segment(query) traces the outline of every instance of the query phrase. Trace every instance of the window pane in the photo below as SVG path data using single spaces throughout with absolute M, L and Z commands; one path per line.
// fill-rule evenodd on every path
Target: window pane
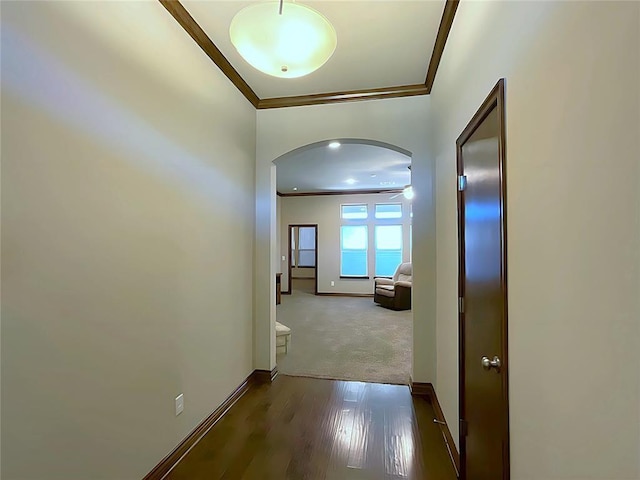
M 357 251 L 343 251 L 341 255 L 341 276 L 367 276 L 367 255 L 366 251 L 359 252 Z
M 376 250 L 402 250 L 402 225 L 391 225 L 389 226 L 376 226 L 375 229 Z
M 384 251 L 376 251 L 375 260 L 375 276 L 393 276 L 398 266 L 402 261 L 402 251 L 390 251 L 386 250 Z
M 366 203 L 361 205 L 341 205 L 341 218 L 349 220 L 360 219 L 367 219 L 368 217 L 367 207 Z
M 367 226 L 341 226 L 341 276 L 367 276 Z
M 367 250 L 367 226 L 341 226 L 341 250 Z
M 311 249 L 311 250 L 315 249 L 315 227 L 299 227 L 299 250 L 307 249 Z
M 375 219 L 389 219 L 402 218 L 402 204 L 376 204 L 375 209 Z
M 306 267 L 315 267 L 315 250 L 299 250 L 299 266 Z
M 390 226 L 375 226 L 375 240 L 376 244 L 375 255 L 375 275 L 380 276 L 392 276 L 398 266 L 402 261 L 402 225 L 392 225 Z

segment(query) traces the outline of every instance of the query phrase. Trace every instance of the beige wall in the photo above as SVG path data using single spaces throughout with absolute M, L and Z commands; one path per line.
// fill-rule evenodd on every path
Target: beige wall
M 8 480 L 140 479 L 237 387 L 252 370 L 252 245 L 254 217 L 255 111 L 157 2 L 2 2 L 2 478 Z M 174 397 L 185 394 L 185 413 L 175 417 Z
M 432 93 L 434 149 L 436 153 L 437 254 L 437 394 L 457 438 L 457 250 L 455 172 L 455 140 L 500 76 L 506 78 L 506 88 L 509 327 L 512 476 L 513 480 L 586 479 L 639 479 L 639 407 L 639 303 L 640 199 L 639 195 L 640 81 L 640 2 L 461 2 Z
M 272 161 L 296 148 L 332 138 L 348 138 L 376 140 L 400 147 L 412 153 L 412 184 L 416 195 L 413 200 L 414 338 L 413 379 L 422 382 L 435 382 L 435 210 L 433 192 L 434 170 L 427 137 L 430 114 L 430 97 L 423 96 L 339 104 L 264 110 L 259 110 L 257 114 L 256 203 L 256 265 L 254 315 L 256 344 L 255 359 L 257 368 L 273 368 L 275 364 L 275 272 L 281 267 L 277 241 L 276 196 L 276 168 Z
M 307 268 L 293 267 L 292 270 L 292 278 L 296 279 L 297 278 L 303 279 L 304 278 L 315 278 L 315 268 Z
M 401 197 L 390 200 L 391 194 L 381 194 L 379 195 L 348 195 L 285 197 L 281 198 L 282 214 L 281 250 L 286 252 L 288 247 L 287 240 L 288 224 L 318 224 L 318 291 L 322 293 L 348 293 L 369 294 L 373 293 L 373 281 L 375 265 L 373 252 L 374 240 L 374 227 L 376 223 L 373 219 L 373 214 L 376 203 L 403 203 L 403 218 L 398 222 L 388 221 L 384 224 L 403 224 L 403 261 L 410 261 L 410 244 L 409 240 L 410 228 L 410 202 Z M 370 279 L 340 279 L 340 227 L 342 223 L 340 216 L 340 205 L 353 204 L 368 204 L 369 219 L 367 222 L 369 238 L 369 255 L 368 268 Z M 288 289 L 287 262 L 281 261 L 283 276 L 283 289 Z M 293 273 L 293 277 L 299 276 Z M 330 285 L 334 280 L 334 286 Z

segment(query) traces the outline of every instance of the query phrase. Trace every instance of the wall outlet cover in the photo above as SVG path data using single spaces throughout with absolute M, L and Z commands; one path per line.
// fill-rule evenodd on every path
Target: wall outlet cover
M 183 412 L 184 408 L 184 396 L 185 395 L 181 394 L 175 398 L 175 412 L 176 416 L 177 416 Z
M 331 285 L 332 287 L 335 286 L 335 281 L 331 281 Z

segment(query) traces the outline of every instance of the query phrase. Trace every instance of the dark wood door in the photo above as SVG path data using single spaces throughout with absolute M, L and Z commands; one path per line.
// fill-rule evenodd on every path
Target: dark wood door
M 509 478 L 508 388 L 506 255 L 505 174 L 504 83 L 501 79 L 457 141 L 459 244 L 459 284 L 460 416 L 461 478 L 468 480 L 497 480 Z

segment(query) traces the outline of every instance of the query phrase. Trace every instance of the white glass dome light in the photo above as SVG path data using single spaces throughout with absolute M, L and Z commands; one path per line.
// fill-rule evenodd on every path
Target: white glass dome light
M 324 65 L 334 52 L 337 44 L 337 38 L 335 30 L 331 24 L 322 14 L 307 6 L 297 3 L 269 1 L 248 6 L 236 14 L 230 25 L 230 36 L 232 43 L 243 58 L 255 68 L 267 74 L 282 78 L 296 78 L 309 74 Z

